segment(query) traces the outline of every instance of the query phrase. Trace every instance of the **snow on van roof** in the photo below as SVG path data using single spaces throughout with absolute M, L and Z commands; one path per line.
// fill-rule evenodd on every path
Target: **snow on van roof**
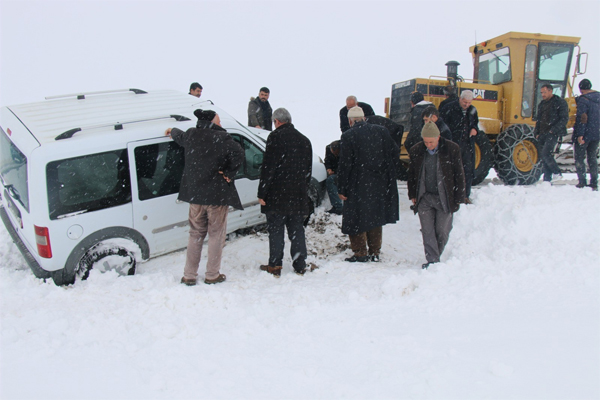
M 41 102 L 17 105 L 8 107 L 22 122 L 36 138 L 40 143 L 55 141 L 56 137 L 67 131 L 79 128 L 83 129 L 104 126 L 118 125 L 130 121 L 140 121 L 156 119 L 163 117 L 167 118 L 171 115 L 180 115 L 196 121 L 193 111 L 198 108 L 213 109 L 218 112 L 222 119 L 234 119 L 228 114 L 213 106 L 209 100 L 201 100 L 188 94 L 171 90 L 158 90 L 139 93 L 133 91 L 115 92 L 108 94 L 86 95 L 84 99 L 78 99 L 76 94 L 69 98 L 54 98 Z M 86 133 L 74 133 L 78 136 Z

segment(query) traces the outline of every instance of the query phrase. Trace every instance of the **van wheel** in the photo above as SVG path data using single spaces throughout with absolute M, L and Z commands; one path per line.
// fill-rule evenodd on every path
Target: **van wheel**
M 120 275 L 134 275 L 136 268 L 136 258 L 133 251 L 127 248 L 123 243 L 126 239 L 109 239 L 98 243 L 89 249 L 80 260 L 76 266 L 74 271 L 70 271 L 66 268 L 53 273 L 52 277 L 56 285 L 60 286 L 74 284 L 76 280 L 84 280 L 88 278 L 91 270 L 94 269 L 104 272 L 110 270 L 114 270 Z

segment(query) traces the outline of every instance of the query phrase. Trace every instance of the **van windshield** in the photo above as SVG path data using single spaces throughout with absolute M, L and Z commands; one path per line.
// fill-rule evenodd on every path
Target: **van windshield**
M 2 128 L 0 136 L 0 175 L 3 184 L 9 195 L 14 199 L 23 205 L 23 206 L 29 213 L 28 188 L 27 159 L 25 156 L 14 144 L 9 138 Z

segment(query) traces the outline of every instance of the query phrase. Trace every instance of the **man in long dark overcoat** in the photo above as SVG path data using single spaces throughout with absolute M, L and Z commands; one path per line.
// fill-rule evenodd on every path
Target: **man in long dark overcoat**
M 389 223 L 395 223 L 399 218 L 399 206 L 397 184 L 395 176 L 400 150 L 385 128 L 365 122 L 364 111 L 359 107 L 353 107 L 347 112 L 351 128 L 342 134 L 340 156 L 338 171 L 338 190 L 340 198 L 344 201 L 342 224 L 342 233 L 349 235 L 351 247 L 354 255 L 345 261 L 353 262 L 379 261 L 382 238 L 382 226 Z
M 258 192 L 258 198 L 261 205 L 261 211 L 266 214 L 269 237 L 269 263 L 259 268 L 279 277 L 281 273 L 284 251 L 284 231 L 286 227 L 291 244 L 291 255 L 295 272 L 301 275 L 305 273 L 307 252 L 305 239 L 304 222 L 310 211 L 310 199 L 308 195 L 308 191 L 312 173 L 312 161 L 313 155 L 311 141 L 294 128 L 290 113 L 284 108 L 279 108 L 272 113 L 276 129 L 269 134 L 264 155 Z
M 450 232 L 452 228 L 453 213 L 459 210 L 460 203 L 465 203 L 465 180 L 459 145 L 440 137 L 440 132 L 435 123 L 430 121 L 425 124 L 422 130 L 422 136 L 423 140 L 411 148 L 408 185 L 408 196 L 418 213 L 421 225 L 421 230 L 427 263 L 423 264 L 421 268 L 426 269 L 432 264 L 440 261 L 440 257 L 448 241 Z
M 196 284 L 203 243 L 207 234 L 211 237 L 208 246 L 208 258 L 204 283 L 211 284 L 225 281 L 226 276 L 220 272 L 222 250 L 225 243 L 229 205 L 239 210 L 243 208 L 233 180 L 244 159 L 244 153 L 241 147 L 220 125 L 219 116 L 212 110 L 197 110 L 193 113 L 198 117 L 197 128 L 191 128 L 184 132 L 176 128 L 168 129 L 165 133 L 185 149 L 185 163 L 178 199 L 190 203 L 189 216 L 189 236 L 184 273 L 181 283 L 191 286 Z

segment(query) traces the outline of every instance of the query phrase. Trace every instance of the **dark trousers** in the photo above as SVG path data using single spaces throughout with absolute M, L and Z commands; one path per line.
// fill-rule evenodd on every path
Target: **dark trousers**
M 342 201 L 339 197 L 337 187 L 337 174 L 332 174 L 327 177 L 326 182 L 326 186 L 331 205 L 334 210 L 342 212 L 343 205 Z
M 379 256 L 382 243 L 382 227 L 376 227 L 369 231 L 360 233 L 356 235 L 349 235 L 350 242 L 352 250 L 357 257 L 363 257 L 367 255 L 375 255 Z
M 444 212 L 440 198 L 438 194 L 425 193 L 421 198 L 418 204 L 418 213 L 421 225 L 421 229 L 425 253 L 427 262 L 439 262 L 444 249 L 448 241 L 450 232 L 452 227 L 453 214 Z
M 597 154 L 599 143 L 599 141 L 588 141 L 581 145 L 576 141 L 574 145 L 574 156 L 578 179 L 580 184 L 586 185 L 586 169 L 585 162 L 586 156 L 590 172 L 590 185 L 597 187 L 598 185 L 598 167 Z
M 543 180 L 549 182 L 552 180 L 552 174 L 561 174 L 560 169 L 554 158 L 553 153 L 555 149 L 558 142 L 558 136 L 549 134 L 541 134 L 538 139 L 539 146 L 541 149 L 541 153 L 543 176 Z
M 474 149 L 472 144 L 469 140 L 469 142 L 463 142 L 460 144 L 461 154 L 465 178 L 466 197 L 469 198 L 470 196 L 472 183 L 474 175 Z
M 305 216 L 300 214 L 294 215 L 287 215 L 274 212 L 266 212 L 267 224 L 267 228 L 269 235 L 269 267 L 282 266 L 285 242 L 284 239 L 284 230 L 287 229 L 289 239 L 291 243 L 291 257 L 293 261 L 293 266 L 296 271 L 303 271 L 306 266 L 307 251 L 303 221 L 304 222 Z

